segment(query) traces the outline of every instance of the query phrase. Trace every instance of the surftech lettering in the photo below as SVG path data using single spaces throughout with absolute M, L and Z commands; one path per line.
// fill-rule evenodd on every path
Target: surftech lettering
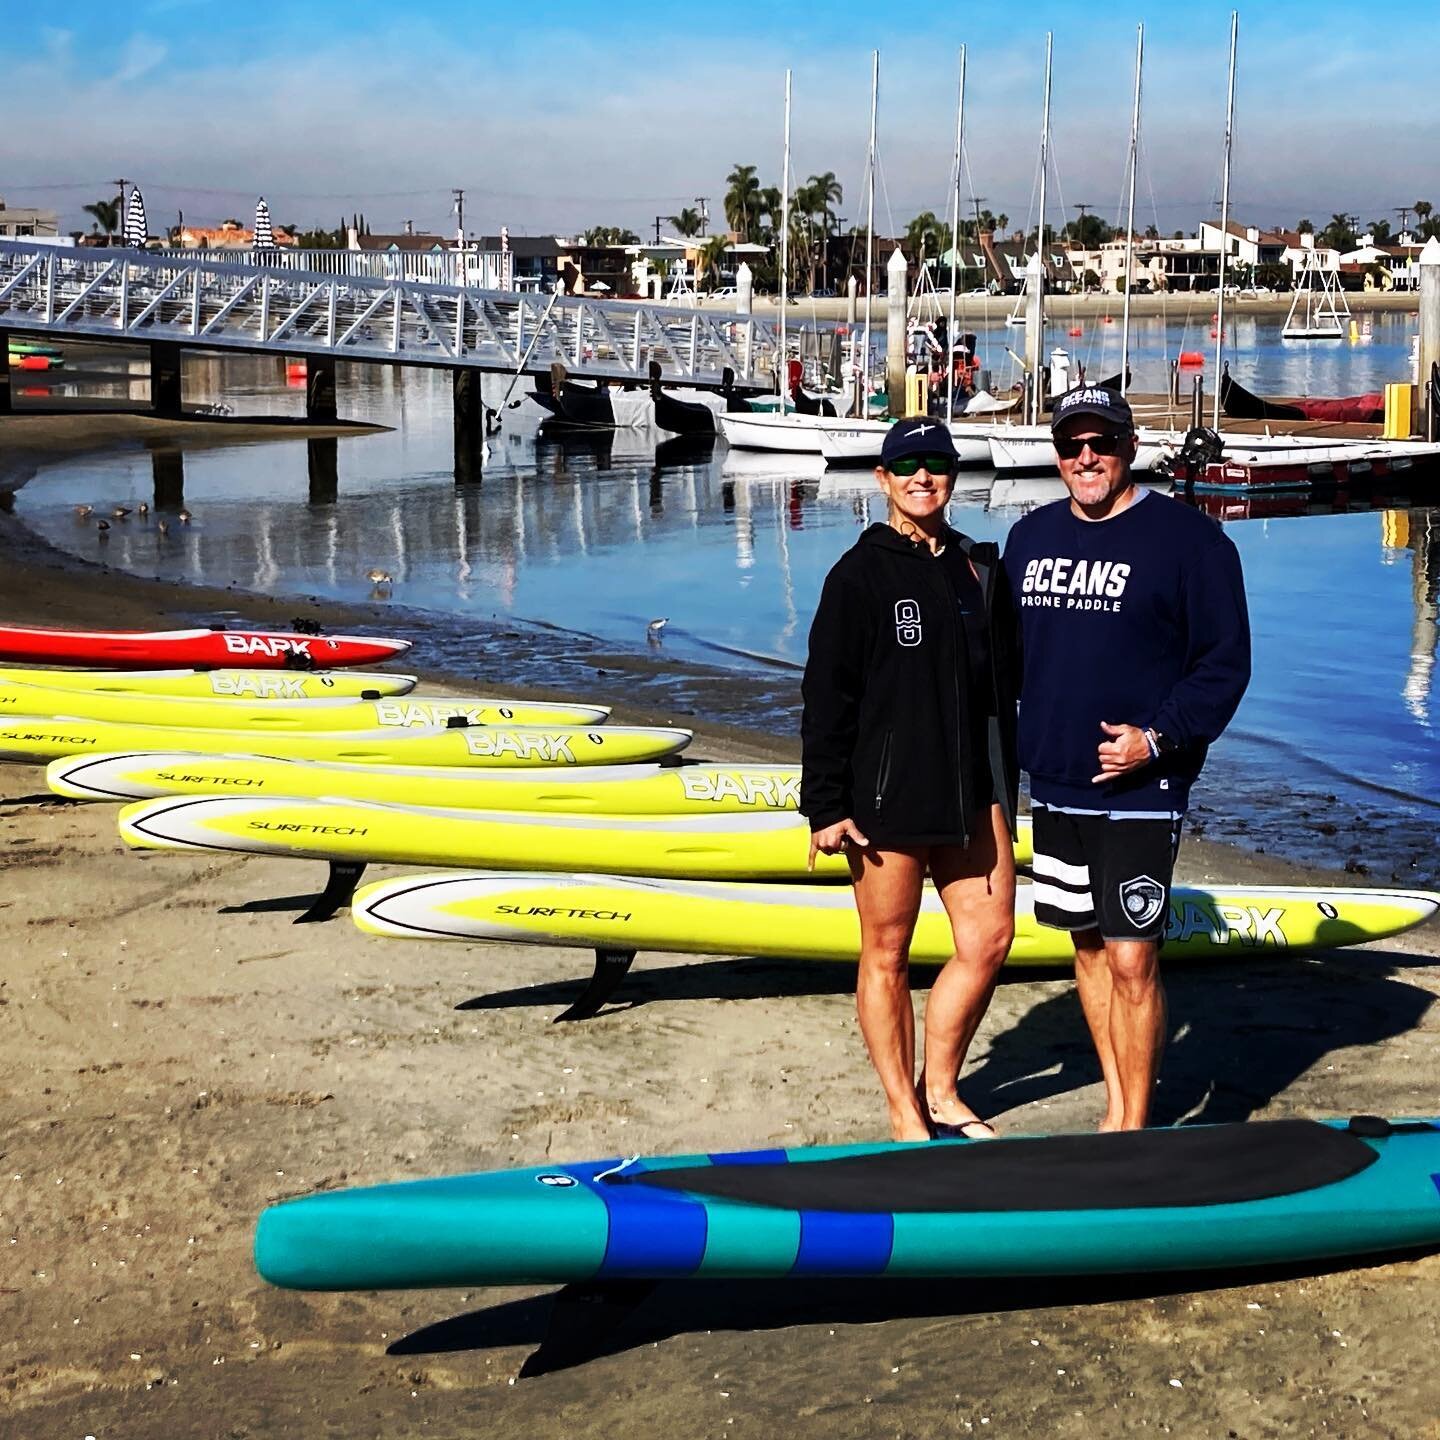
M 604 910 L 581 909 L 561 907 L 527 906 L 511 904 L 501 904 L 495 908 L 498 914 L 544 918 L 563 917 L 573 919 L 589 919 L 605 921 L 630 921 L 633 914 Z
M 255 821 L 247 821 L 247 828 L 254 830 L 290 834 L 303 834 L 348 836 L 362 836 L 368 834 L 368 827 L 330 826 L 289 822 Z

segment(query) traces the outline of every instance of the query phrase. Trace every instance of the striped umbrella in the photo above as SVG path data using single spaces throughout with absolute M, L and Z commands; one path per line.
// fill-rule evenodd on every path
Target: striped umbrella
M 124 220 L 123 238 L 125 245 L 143 249 L 148 239 L 148 229 L 143 198 L 137 186 L 131 190 Z
M 267 203 L 264 198 L 260 196 L 256 206 L 253 239 L 253 248 L 258 250 L 275 248 L 275 243 L 271 218 Z

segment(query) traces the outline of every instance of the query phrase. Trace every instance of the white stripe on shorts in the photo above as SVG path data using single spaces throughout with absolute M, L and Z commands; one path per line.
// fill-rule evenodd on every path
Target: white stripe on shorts
M 1084 915 L 1094 915 L 1094 902 L 1089 894 L 1077 895 L 1053 885 L 1047 884 L 1037 879 L 1032 887 L 1035 906 L 1046 905 L 1069 914 Z
M 1033 857 L 1031 866 L 1032 874 L 1037 877 L 1042 876 L 1068 885 L 1089 888 L 1091 882 L 1088 866 L 1068 864 L 1052 856 L 1036 852 Z

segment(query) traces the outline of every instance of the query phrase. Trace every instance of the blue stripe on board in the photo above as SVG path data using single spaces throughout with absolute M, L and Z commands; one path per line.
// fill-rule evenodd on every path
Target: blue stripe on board
M 887 1214 L 802 1211 L 800 1240 L 797 1256 L 790 1274 L 878 1275 L 883 1273 L 889 1261 L 893 1245 L 893 1216 Z
M 609 1224 L 606 1252 L 595 1278 L 616 1278 L 634 1275 L 686 1277 L 695 1273 L 704 1258 L 708 1228 L 706 1212 L 702 1203 L 680 1193 L 643 1185 L 610 1184 L 594 1177 L 619 1166 L 619 1161 L 567 1165 L 562 1168 L 600 1197 L 605 1205 Z M 639 1174 L 644 1166 L 636 1164 L 621 1173 Z
M 771 1149 L 740 1152 L 725 1152 L 710 1154 L 709 1159 L 714 1166 L 737 1166 L 788 1163 L 788 1153 L 782 1149 Z
M 1440 1174 L 1431 1174 L 1432 1183 L 1436 1186 L 1438 1192 L 1440 1189 Z

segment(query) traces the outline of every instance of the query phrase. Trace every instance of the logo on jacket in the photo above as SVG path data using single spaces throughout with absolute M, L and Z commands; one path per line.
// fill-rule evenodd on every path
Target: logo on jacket
M 908 647 L 920 646 L 922 638 L 921 615 L 919 604 L 912 599 L 901 599 L 894 604 L 897 644 Z
M 1165 889 L 1160 883 L 1147 875 L 1142 875 L 1121 883 L 1119 887 L 1119 894 L 1126 917 L 1137 930 L 1148 928 L 1158 918 L 1165 903 Z

